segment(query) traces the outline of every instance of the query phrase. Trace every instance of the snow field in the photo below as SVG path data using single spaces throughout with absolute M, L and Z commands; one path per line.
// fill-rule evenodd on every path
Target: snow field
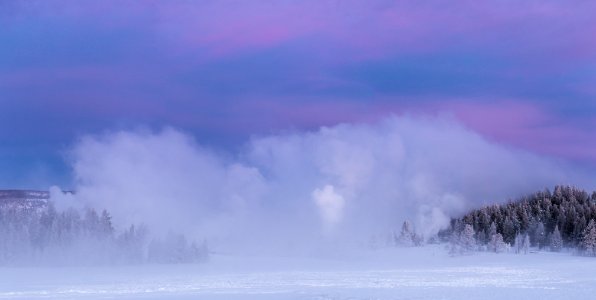
M 574 256 L 568 253 L 555 253 L 541 252 L 524 255 L 510 254 L 477 253 L 465 256 L 449 257 L 442 246 L 432 245 L 420 248 L 395 248 L 348 255 L 332 259 L 241 257 L 214 255 L 209 263 L 192 265 L 155 265 L 116 267 L 61 268 L 0 268 L 0 299 L 242 299 L 463 299 L 558 299 L 565 298 L 590 299 L 596 292 L 596 258 Z

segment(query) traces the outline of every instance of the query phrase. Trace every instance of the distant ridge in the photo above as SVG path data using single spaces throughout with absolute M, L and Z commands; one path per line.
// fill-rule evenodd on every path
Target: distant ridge
M 40 209 L 46 207 L 49 199 L 50 195 L 49 191 L 29 190 L 16 190 L 0 190 L 0 207 L 4 208 L 21 209 L 27 210 L 36 209 Z
M 0 190 L 0 208 L 29 209 L 38 209 L 46 207 L 49 199 L 50 199 L 50 191 L 33 190 L 5 189 L 7 190 Z M 74 191 L 63 191 L 63 193 L 68 194 L 74 194 Z
M 31 190 L 20 190 L 13 189 L 9 190 L 0 190 L 0 200 L 23 199 L 32 199 L 47 200 L 50 196 L 49 191 Z

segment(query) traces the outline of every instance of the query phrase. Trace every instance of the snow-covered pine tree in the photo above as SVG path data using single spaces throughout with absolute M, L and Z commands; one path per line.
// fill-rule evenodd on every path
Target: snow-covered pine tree
M 513 220 L 508 216 L 506 216 L 502 226 L 502 233 L 504 241 L 508 243 L 514 243 L 516 233 L 516 229 Z
M 514 245 L 515 253 L 519 254 L 520 253 L 523 251 L 523 243 L 524 237 L 521 235 L 523 234 L 518 233 L 515 238 Z
M 396 241 L 398 245 L 405 246 L 412 246 L 414 243 L 413 237 L 414 237 L 412 228 L 409 221 L 406 220 L 402 225 L 401 231 L 399 236 Z
M 563 244 L 560 231 L 559 230 L 558 225 L 556 225 L 554 230 L 551 236 L 550 241 L 550 250 L 554 252 L 559 252 L 562 248 Z
M 506 204 L 488 206 L 472 211 L 458 219 L 453 219 L 450 228 L 439 235 L 446 239 L 451 232 L 461 233 L 465 224 L 472 225 L 476 233 L 477 241 L 484 245 L 490 242 L 491 237 L 498 232 L 503 235 L 504 241 L 515 246 L 514 241 L 517 233 L 526 233 L 530 236 L 531 246 L 540 248 L 549 247 L 555 226 L 558 225 L 559 233 L 561 237 L 561 246 L 581 248 L 583 232 L 587 226 L 590 219 L 594 218 L 596 223 L 596 209 L 595 200 L 596 192 L 590 194 L 585 191 L 569 186 L 557 186 L 553 194 L 547 189 L 535 193 Z M 494 221 L 496 228 L 490 228 Z
M 529 250 L 530 244 L 530 239 L 528 234 L 526 234 L 524 238 L 523 243 L 522 250 L 524 254 L 527 254 Z
M 479 245 L 484 245 L 488 243 L 488 240 L 485 231 L 481 229 L 478 229 L 480 230 L 476 232 L 476 240 L 478 244 Z
M 495 222 L 493 220 L 490 225 L 488 229 L 486 234 L 487 234 L 489 244 L 495 234 L 497 234 L 497 230 Z
M 414 232 L 412 235 L 412 241 L 413 245 L 418 247 L 419 246 L 423 246 L 424 244 L 424 237 L 420 234 L 418 234 Z
M 475 234 L 474 230 L 472 226 L 468 224 L 466 224 L 460 236 L 459 242 L 462 250 L 462 252 L 468 253 L 474 250 L 476 246 L 476 241 L 474 236 Z
M 536 247 L 537 245 L 540 249 L 541 248 L 545 246 L 546 235 L 546 231 L 543 222 L 538 222 L 537 226 L 534 232 L 534 241 Z
M 101 237 L 109 237 L 113 235 L 114 231 L 114 229 L 112 223 L 112 218 L 108 212 L 104 209 L 101 214 L 100 218 L 99 219 L 99 232 Z
M 489 250 L 498 253 L 504 252 L 506 248 L 506 245 L 503 240 L 503 236 L 499 233 L 495 233 L 491 238 L 491 240 L 489 244 Z
M 577 244 L 581 249 L 581 243 L 583 239 L 583 232 L 586 228 L 588 224 L 586 220 L 585 216 L 581 216 L 574 221 L 573 227 L 572 242 L 576 242 L 577 240 Z
M 587 255 L 591 255 L 592 256 L 596 255 L 596 224 L 594 220 L 595 219 L 591 219 L 588 224 L 586 228 L 584 230 L 582 235 L 581 246 Z

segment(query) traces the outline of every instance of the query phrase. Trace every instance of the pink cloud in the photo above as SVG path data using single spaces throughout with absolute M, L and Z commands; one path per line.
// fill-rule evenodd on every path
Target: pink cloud
M 465 45 L 469 47 L 495 47 L 512 54 L 526 54 L 533 50 L 540 56 L 553 52 L 566 54 L 570 58 L 579 52 L 594 58 L 595 45 L 590 28 L 596 28 L 596 20 L 590 12 L 596 9 L 595 5 L 587 3 L 580 4 L 584 12 L 578 15 L 577 7 L 570 9 L 568 3 L 547 2 L 501 3 L 492 2 L 451 4 L 447 9 L 439 1 L 424 4 L 413 1 L 400 1 L 384 7 L 377 2 L 362 3 L 355 1 L 337 2 L 313 1 L 293 2 L 244 1 L 235 2 L 219 1 L 211 4 L 199 5 L 192 3 L 159 6 L 155 29 L 180 48 L 190 50 L 205 49 L 213 55 L 220 56 L 278 46 L 290 42 L 305 40 L 309 41 L 308 46 L 319 51 L 318 43 L 333 45 L 332 51 L 320 55 L 337 56 L 352 59 L 366 59 L 383 57 L 389 54 L 431 51 Z M 562 37 L 568 43 L 559 43 Z
M 237 107 L 231 114 L 237 117 L 227 130 L 232 131 L 242 128 L 246 133 L 265 132 L 282 128 L 314 128 L 348 122 L 373 122 L 392 114 L 406 114 L 451 117 L 461 122 L 464 126 L 497 143 L 509 145 L 527 150 L 532 152 L 579 162 L 590 162 L 596 165 L 596 136 L 591 129 L 596 127 L 596 120 L 588 120 L 582 124 L 574 123 L 552 113 L 538 105 L 519 100 L 495 99 L 491 101 L 486 99 L 444 100 L 428 100 L 421 102 L 400 101 L 399 104 L 394 104 L 389 100 L 373 103 L 366 103 L 335 101 L 328 99 L 317 101 L 312 98 L 310 102 L 276 99 L 278 100 L 257 100 L 249 101 Z M 242 114 L 247 111 L 254 112 L 249 117 Z M 261 122 L 254 122 L 254 118 L 262 120 Z M 245 126 L 237 126 L 244 123 Z
M 518 100 L 503 100 L 492 102 L 484 100 L 473 102 L 450 102 L 446 104 L 434 104 L 436 111 L 443 111 L 451 113 L 464 124 L 473 130 L 498 142 L 520 147 L 538 153 L 578 161 L 590 161 L 596 165 L 596 154 L 592 149 L 596 148 L 596 136 L 592 129 L 596 124 L 596 119 L 588 120 L 582 124 L 577 124 L 558 116 L 538 105 Z
M 449 49 L 483 49 L 498 52 L 502 55 L 522 55 L 530 62 L 534 56 L 541 63 L 545 56 L 567 60 L 596 58 L 596 42 L 594 36 L 596 3 L 585 1 L 560 2 L 556 1 L 520 1 L 476 2 L 465 1 L 447 4 L 442 1 L 399 1 L 388 3 L 384 1 L 205 1 L 119 1 L 117 5 L 110 1 L 92 3 L 62 0 L 57 2 L 38 1 L 37 5 L 26 6 L 35 13 L 60 19 L 72 19 L 87 23 L 92 22 L 113 30 L 138 27 L 155 35 L 158 40 L 167 47 L 170 54 L 194 55 L 195 59 L 210 59 L 265 49 L 291 43 L 302 43 L 305 51 L 337 61 L 373 59 L 404 53 L 418 53 Z

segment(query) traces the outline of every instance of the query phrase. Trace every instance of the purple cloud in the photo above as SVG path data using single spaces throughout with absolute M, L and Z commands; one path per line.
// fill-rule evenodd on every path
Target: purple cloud
M 468 127 L 498 142 L 596 167 L 594 143 L 596 80 L 596 4 L 583 1 L 470 2 L 418 1 L 208 1 L 104 1 L 96 3 L 62 0 L 57 1 L 11 1 L 0 5 L 0 142 L 35 150 L 21 160 L 40 159 L 68 144 L 79 135 L 99 132 L 105 129 L 169 125 L 181 128 L 210 143 L 228 146 L 240 143 L 252 135 L 295 129 L 310 129 L 348 122 L 371 122 L 392 114 L 411 113 L 421 115 L 450 114 Z M 4 168 L 13 172 L 14 166 Z

